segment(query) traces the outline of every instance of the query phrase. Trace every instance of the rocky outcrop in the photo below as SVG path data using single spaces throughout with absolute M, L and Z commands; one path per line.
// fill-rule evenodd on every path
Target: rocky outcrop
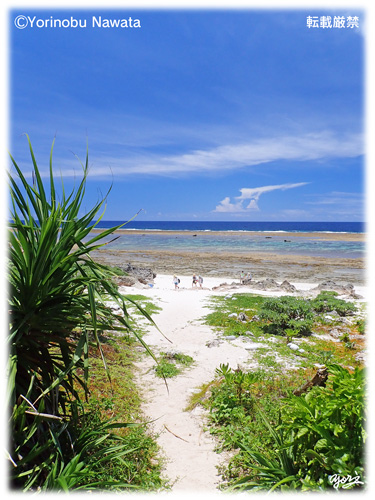
M 120 276 L 116 278 L 116 281 L 117 285 L 122 286 L 131 286 L 135 285 L 138 281 L 135 277 L 131 276 Z
M 251 279 L 247 279 L 243 280 L 243 283 L 233 282 L 231 284 L 223 283 L 216 287 L 213 287 L 212 290 L 228 290 L 242 288 L 242 287 L 253 288 L 257 290 L 270 291 L 276 291 L 280 290 L 284 291 L 288 293 L 294 293 L 298 291 L 295 286 L 291 284 L 285 279 L 280 285 L 273 279 L 268 278 L 261 281 L 255 281 Z
M 153 269 L 134 266 L 130 263 L 126 264 L 128 265 L 122 266 L 118 266 L 128 275 L 127 278 L 132 278 L 141 283 L 146 285 L 150 283 L 154 283 L 154 278 L 156 277 L 156 273 L 151 270 Z M 131 286 L 130 284 L 125 286 Z
M 252 284 L 253 283 L 252 278 L 253 277 L 244 277 L 242 280 L 242 284 L 247 286 Z
M 293 293 L 297 291 L 296 287 L 288 282 L 289 281 L 285 280 L 281 283 L 280 288 L 281 289 L 289 293 Z
M 221 283 L 221 284 L 212 288 L 212 290 L 219 290 L 217 291 L 224 290 L 224 291 L 227 290 L 238 289 L 240 286 L 241 285 L 237 282 L 232 282 L 232 284 L 229 284 L 225 282 L 226 283 Z
M 249 317 L 245 314 L 246 313 L 240 312 L 238 315 L 237 319 L 242 322 L 247 322 L 249 321 Z
M 279 285 L 275 280 L 268 278 L 267 279 L 255 283 L 257 289 L 266 290 L 275 289 L 279 289 Z
M 328 280 L 323 282 L 313 289 L 316 290 L 323 291 L 321 290 L 330 291 L 334 291 L 341 295 L 355 295 L 354 286 L 351 284 L 341 285 L 331 280 Z
M 122 276 L 115 276 L 114 280 L 118 286 L 134 287 L 143 288 L 149 285 L 154 283 L 154 279 L 156 275 L 150 268 L 146 268 L 135 266 L 129 263 L 126 265 L 121 265 L 117 266 L 126 274 Z

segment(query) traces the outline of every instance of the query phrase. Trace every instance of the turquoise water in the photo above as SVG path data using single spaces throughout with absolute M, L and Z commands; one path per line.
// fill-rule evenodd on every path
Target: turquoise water
M 318 235 L 307 237 L 288 235 L 276 232 L 271 236 L 259 235 L 248 232 L 234 232 L 216 233 L 200 231 L 194 232 L 177 233 L 173 231 L 166 233 L 151 231 L 140 234 L 127 231 L 115 241 L 109 244 L 108 249 L 134 251 L 151 250 L 155 251 L 172 250 L 198 252 L 229 253 L 238 253 L 265 252 L 283 254 L 338 258 L 360 258 L 365 256 L 365 243 L 356 241 L 334 241 L 319 239 Z

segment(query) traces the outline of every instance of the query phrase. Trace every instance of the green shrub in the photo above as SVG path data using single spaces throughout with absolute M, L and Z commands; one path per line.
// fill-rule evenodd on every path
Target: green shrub
M 352 303 L 341 299 L 337 299 L 337 293 L 332 291 L 322 291 L 315 299 L 311 300 L 311 305 L 314 311 L 319 313 L 323 313 L 331 311 L 335 311 L 341 316 L 352 315 L 358 308 Z
M 299 336 L 311 334 L 311 329 L 313 322 L 313 314 L 309 302 L 303 299 L 287 296 L 276 298 L 270 298 L 264 301 L 259 314 L 260 318 L 269 323 L 263 328 L 267 332 L 280 335 L 285 335 L 287 330 L 294 332 L 294 336 Z
M 313 387 L 310 392 L 301 396 L 289 395 L 281 412 L 278 425 L 272 426 L 268 422 L 269 432 L 273 439 L 273 447 L 267 456 L 243 444 L 242 448 L 250 459 L 249 468 L 253 470 L 253 474 L 240 479 L 235 486 L 236 489 L 282 489 L 323 490 L 333 488 L 331 477 L 335 474 L 342 476 L 360 476 L 362 483 L 364 479 L 364 447 L 366 436 L 365 427 L 365 382 L 364 371 L 357 369 L 352 373 L 338 365 L 330 365 L 329 376 L 326 387 Z

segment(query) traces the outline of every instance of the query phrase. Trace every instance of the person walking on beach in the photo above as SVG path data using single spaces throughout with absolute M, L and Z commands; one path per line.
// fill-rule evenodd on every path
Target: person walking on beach
M 196 288 L 198 280 L 198 279 L 195 273 L 192 278 L 192 284 L 193 288 L 195 286 Z
M 178 287 L 180 286 L 178 286 L 180 282 L 180 279 L 176 277 L 178 276 L 174 275 L 173 278 L 173 282 L 175 286 L 175 290 L 180 288 Z
M 240 278 L 240 283 L 243 284 L 245 277 L 245 275 L 244 271 L 241 271 Z
M 202 276 L 200 274 L 198 277 L 198 282 L 200 286 L 200 288 L 202 288 L 203 280 Z

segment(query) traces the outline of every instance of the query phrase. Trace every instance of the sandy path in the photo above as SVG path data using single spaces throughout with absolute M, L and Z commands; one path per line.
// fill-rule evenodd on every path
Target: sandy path
M 171 276 L 159 275 L 155 280 L 154 288 L 138 290 L 126 289 L 126 293 L 137 292 L 152 298 L 153 302 L 162 307 L 162 311 L 153 317 L 161 330 L 173 343 L 168 342 L 153 326 L 143 338 L 155 353 L 177 351 L 191 356 L 196 360 L 194 364 L 175 377 L 168 379 L 168 392 L 163 380 L 155 376 L 153 368 L 155 363 L 151 357 L 145 355 L 138 365 L 138 380 L 145 399 L 143 410 L 149 420 L 154 420 L 154 429 L 159 436 L 158 441 L 166 460 L 165 477 L 169 479 L 174 493 L 202 492 L 205 496 L 219 492 L 216 488 L 221 480 L 216 467 L 228 458 L 223 454 L 214 453 L 215 442 L 208 432 L 204 432 L 205 418 L 204 410 L 199 406 L 190 412 L 184 411 L 193 392 L 203 384 L 212 380 L 220 363 L 228 363 L 233 368 L 241 367 L 246 368 L 257 367 L 252 358 L 253 350 L 266 345 L 239 338 L 230 341 L 203 323 L 202 318 L 210 311 L 207 307 L 209 297 L 213 295 L 228 295 L 226 291 L 211 292 L 210 288 L 228 280 L 221 278 L 206 278 L 204 284 L 208 289 L 191 289 L 191 278 L 181 277 L 181 290 L 174 291 Z M 305 283 L 293 283 L 301 290 L 308 290 L 315 285 Z M 205 344 L 216 339 L 223 341 L 217 346 L 209 347 Z M 282 295 L 286 292 L 257 292 L 266 295 Z M 356 287 L 357 292 L 365 295 L 365 287 Z M 254 290 L 242 288 L 241 292 L 254 292 Z M 240 290 L 233 289 L 230 293 L 235 293 Z
M 143 338 L 154 351 L 177 351 L 192 356 L 195 361 L 194 365 L 177 376 L 168 380 L 169 394 L 162 379 L 155 376 L 152 368 L 156 363 L 148 357 L 138 364 L 139 370 L 139 380 L 144 392 L 147 402 L 144 406 L 145 415 L 152 420 L 157 419 L 153 427 L 160 436 L 158 441 L 167 460 L 165 474 L 170 480 L 173 486 L 172 491 L 185 491 L 189 490 L 213 492 L 219 482 L 217 466 L 224 457 L 214 452 L 215 442 L 209 434 L 203 431 L 204 420 L 201 407 L 190 412 L 184 411 L 194 390 L 214 377 L 215 369 L 222 363 L 228 363 L 235 368 L 250 359 L 252 353 L 225 340 L 219 347 L 207 347 L 206 342 L 214 340 L 218 336 L 199 320 L 209 311 L 204 306 L 207 298 L 212 292 L 204 290 L 182 289 L 163 294 L 163 300 L 157 303 L 164 309 L 154 318 L 159 327 L 173 343 L 167 342 L 155 328 L 150 328 L 150 332 Z M 158 297 L 158 285 L 147 294 Z

